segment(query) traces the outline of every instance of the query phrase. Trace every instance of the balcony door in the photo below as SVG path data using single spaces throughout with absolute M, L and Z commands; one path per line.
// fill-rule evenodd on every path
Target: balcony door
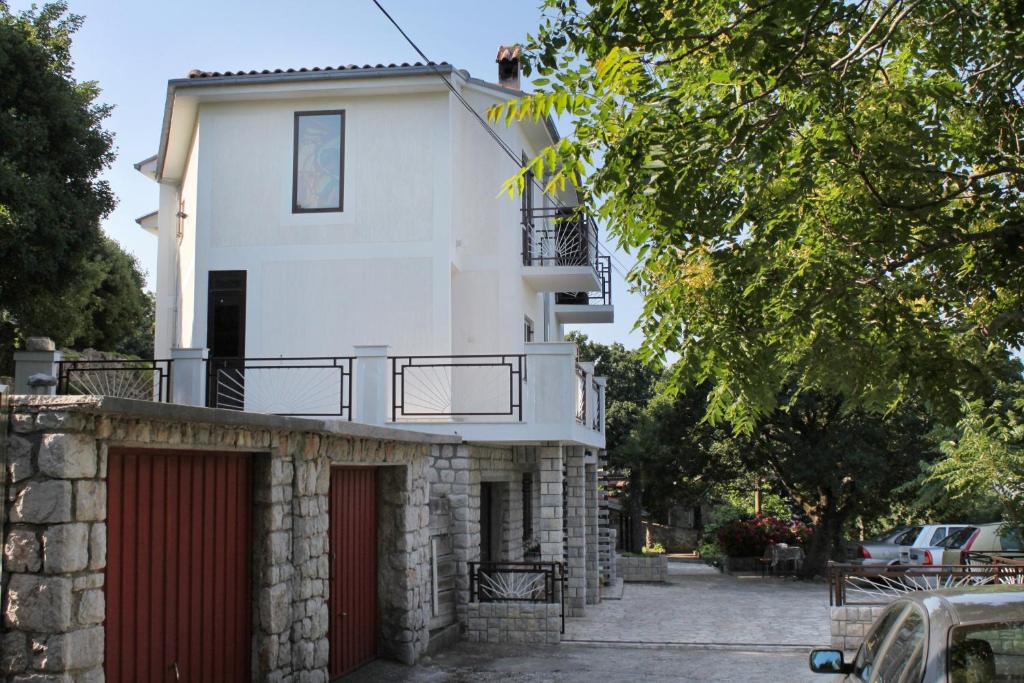
M 207 347 L 209 351 L 208 406 L 244 410 L 244 379 L 246 288 L 246 271 L 210 271 L 209 276 L 207 330 Z

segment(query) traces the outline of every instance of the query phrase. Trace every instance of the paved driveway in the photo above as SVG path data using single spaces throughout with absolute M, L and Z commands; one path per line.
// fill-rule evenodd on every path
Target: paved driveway
M 607 600 L 597 606 L 588 606 L 585 618 L 567 620 L 565 639 L 560 646 L 481 645 L 464 642 L 411 668 L 384 661 L 375 662 L 343 680 L 376 683 L 467 683 L 501 681 L 520 683 L 613 683 L 630 681 L 684 682 L 721 681 L 823 681 L 807 670 L 807 648 L 829 642 L 827 588 L 822 584 L 772 578 L 726 576 L 700 563 L 670 563 L 669 584 L 626 584 L 621 600 Z
M 622 600 L 607 600 L 596 606 L 588 606 L 585 618 L 567 620 L 565 640 L 587 643 L 608 643 L 747 645 L 768 651 L 789 646 L 811 647 L 829 644 L 830 627 L 826 584 L 771 577 L 737 577 L 720 573 L 715 569 L 699 562 L 670 562 L 669 584 L 625 584 Z

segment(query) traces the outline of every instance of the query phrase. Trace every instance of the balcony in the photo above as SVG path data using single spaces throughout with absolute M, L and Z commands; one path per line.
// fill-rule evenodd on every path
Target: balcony
M 558 292 L 555 296 L 555 307 L 554 311 L 558 322 L 566 324 L 605 323 L 614 322 L 614 309 L 612 305 L 611 286 L 611 267 L 609 255 L 599 255 L 597 262 L 597 271 L 600 282 L 600 289 L 595 292 L 582 291 L 578 292 Z
M 522 212 L 522 242 L 523 276 L 537 292 L 589 292 L 601 290 L 601 283 L 598 272 L 598 236 L 596 224 L 590 216 L 580 213 L 574 208 L 547 207 L 539 209 L 524 208 Z
M 458 435 L 469 441 L 506 444 L 534 444 L 554 442 L 604 448 L 605 379 L 594 376 L 594 364 L 577 362 L 575 344 L 565 342 L 528 342 L 524 354 L 391 356 L 386 346 L 356 346 L 352 355 L 329 357 L 208 358 L 205 349 L 174 349 L 171 359 L 156 361 L 139 360 L 61 361 L 59 352 L 50 352 L 38 362 L 16 368 L 21 379 L 36 371 L 59 378 L 48 393 L 100 395 L 259 413 L 345 420 L 402 428 L 420 432 Z

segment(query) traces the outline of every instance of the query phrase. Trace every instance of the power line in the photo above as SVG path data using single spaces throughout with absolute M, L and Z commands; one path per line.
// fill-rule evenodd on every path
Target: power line
M 419 47 L 391 15 L 387 11 L 378 0 L 371 0 L 375 5 L 445 85 L 448 89 L 464 107 L 478 122 L 487 133 L 519 168 L 525 168 L 521 157 L 515 153 L 490 125 L 468 102 L 436 65 Z M 598 239 L 598 246 L 603 247 L 605 252 L 614 260 L 622 270 L 616 269 L 613 263 L 612 268 L 625 280 L 624 271 L 629 270 L 615 255 L 612 249 Z M 548 194 L 538 180 L 530 174 L 529 181 L 544 195 Z M 548 195 L 559 208 L 567 208 L 556 195 Z

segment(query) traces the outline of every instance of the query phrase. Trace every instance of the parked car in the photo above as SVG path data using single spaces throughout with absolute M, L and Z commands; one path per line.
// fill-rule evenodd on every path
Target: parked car
M 865 542 L 858 549 L 856 563 L 867 566 L 876 565 L 895 565 L 911 563 L 910 556 L 911 548 L 919 546 L 932 546 L 951 533 L 966 526 L 965 524 L 929 524 L 911 526 L 890 540 Z
M 967 564 L 966 552 L 981 553 L 994 555 L 1003 552 L 1011 556 L 1020 556 L 1024 551 L 1020 529 L 1015 529 L 999 522 L 961 528 L 937 543 L 911 549 L 908 563 L 926 566 Z
M 852 662 L 846 662 L 842 650 L 820 649 L 810 652 L 810 669 L 816 673 L 845 675 L 845 681 L 919 683 L 977 683 L 1024 680 L 1024 585 L 995 585 L 956 590 L 923 591 L 895 601 L 874 623 L 865 637 Z

